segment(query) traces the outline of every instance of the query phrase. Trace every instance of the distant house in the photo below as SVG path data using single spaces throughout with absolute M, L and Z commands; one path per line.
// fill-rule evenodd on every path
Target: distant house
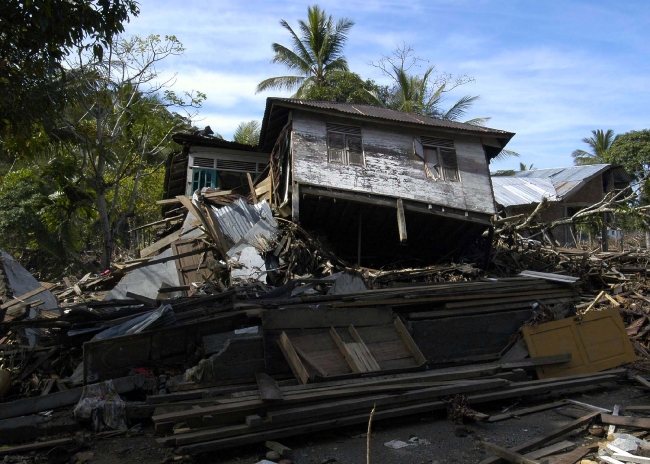
M 488 164 L 506 145 L 514 135 L 510 132 L 432 118 L 367 105 L 268 98 L 258 147 L 237 146 L 211 137 L 176 135 L 173 139 L 183 144 L 187 163 L 179 155 L 178 161 L 182 166 L 169 176 L 168 186 L 176 185 L 180 189 L 179 178 L 184 177 L 183 192 L 187 194 L 206 186 L 230 189 L 230 184 L 220 183 L 222 168 L 219 163 L 226 156 L 259 164 L 238 172 L 260 173 L 263 159 L 270 162 L 270 171 L 258 181 L 271 183 L 271 205 L 276 214 L 287 217 L 325 238 L 346 258 L 353 262 L 374 264 L 394 262 L 399 259 L 414 258 L 425 264 L 444 258 L 448 261 L 468 251 L 486 229 L 490 228 L 495 206 Z M 210 185 L 203 176 L 220 179 Z M 216 161 L 213 166 L 206 158 Z
M 516 172 L 513 176 L 493 176 L 492 181 L 496 203 L 504 216 L 514 216 L 520 214 L 530 214 L 545 196 L 551 205 L 542 212 L 538 219 L 542 222 L 549 222 L 559 219 L 572 216 L 583 208 L 600 202 L 608 192 L 628 188 L 632 178 L 622 167 L 609 164 L 595 164 L 591 165 L 529 170 Z M 562 245 L 574 244 L 575 230 L 572 235 L 571 225 L 557 227 L 551 231 L 554 239 Z

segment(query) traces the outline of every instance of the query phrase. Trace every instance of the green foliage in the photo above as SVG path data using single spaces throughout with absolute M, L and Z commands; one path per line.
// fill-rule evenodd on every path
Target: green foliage
M 254 146 L 258 145 L 260 136 L 261 126 L 260 122 L 256 120 L 250 120 L 252 121 L 244 122 L 240 123 L 236 129 L 233 135 L 233 141 L 238 143 L 247 145 Z
M 605 163 L 605 155 L 612 145 L 614 141 L 614 131 L 610 129 L 606 131 L 600 129 L 596 130 L 592 130 L 592 137 L 586 137 L 581 140 L 590 147 L 589 151 L 578 149 L 573 152 L 572 155 L 575 165 L 585 165 Z
M 327 76 L 325 84 L 321 86 L 311 86 L 305 92 L 302 98 L 308 100 L 327 101 L 375 105 L 382 105 L 382 94 L 387 94 L 387 89 L 379 86 L 371 79 L 365 81 L 357 74 L 349 72 L 345 73 L 339 72 L 332 72 Z
M 0 53 L 2 61 L 0 68 L 0 129 L 0 136 L 15 135 L 26 137 L 32 131 L 34 123 L 49 126 L 51 119 L 64 105 L 66 97 L 65 89 L 66 77 L 62 63 L 65 57 L 79 50 L 89 50 L 96 58 L 101 59 L 105 48 L 110 44 L 116 34 L 123 32 L 123 24 L 132 15 L 137 15 L 139 11 L 136 0 L 3 0 L 0 4 Z
M 632 131 L 617 136 L 603 157 L 606 162 L 622 165 L 629 173 L 633 174 L 639 178 L 646 178 L 650 173 L 650 129 L 636 131 Z
M 300 35 L 298 35 L 284 19 L 279 22 L 291 35 L 292 44 L 290 48 L 277 43 L 271 44 L 275 55 L 270 62 L 284 65 L 290 71 L 296 72 L 298 75 L 275 77 L 267 79 L 258 84 L 257 92 L 274 89 L 281 90 L 296 90 L 293 98 L 304 98 L 305 92 L 312 86 L 320 87 L 326 85 L 328 75 L 333 72 L 349 72 L 348 65 L 342 53 L 349 32 L 355 22 L 347 18 L 342 18 L 335 24 L 332 16 L 326 16 L 325 12 L 317 5 L 308 8 L 307 21 L 299 20 Z

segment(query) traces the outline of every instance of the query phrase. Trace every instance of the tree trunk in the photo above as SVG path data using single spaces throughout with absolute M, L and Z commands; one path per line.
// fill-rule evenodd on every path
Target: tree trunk
M 650 250 L 650 230 L 646 228 L 645 234 L 646 248 L 648 250 Z
M 103 243 L 101 263 L 102 270 L 106 270 L 110 268 L 110 264 L 112 256 L 113 240 L 107 208 L 105 193 L 102 191 L 97 193 L 97 206 L 99 214 Z

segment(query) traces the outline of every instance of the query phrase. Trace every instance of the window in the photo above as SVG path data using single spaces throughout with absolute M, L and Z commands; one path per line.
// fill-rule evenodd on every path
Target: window
M 425 166 L 428 176 L 436 180 L 440 179 L 450 181 L 460 181 L 457 159 L 453 140 L 435 137 L 421 136 L 421 142 L 423 147 Z
M 328 158 L 330 163 L 338 163 L 348 165 L 365 166 L 365 162 L 361 132 L 361 127 L 334 124 L 327 123 L 327 130 Z
M 214 188 L 218 186 L 216 171 L 212 169 L 203 169 L 193 168 L 192 192 L 199 190 L 205 187 Z

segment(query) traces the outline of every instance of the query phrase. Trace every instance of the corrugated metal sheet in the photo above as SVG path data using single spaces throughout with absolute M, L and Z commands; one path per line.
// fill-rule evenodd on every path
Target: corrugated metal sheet
M 540 179 L 536 178 L 524 179 L 511 176 L 496 176 L 491 178 L 496 202 L 505 207 L 520 205 L 537 204 L 546 196 L 550 201 L 559 201 L 555 189 L 551 181 L 547 179 Z
M 560 184 L 569 181 L 583 181 L 589 179 L 612 166 L 609 164 L 592 164 L 594 165 L 575 166 L 560 168 L 537 169 L 525 171 L 516 172 L 515 177 L 522 178 L 550 178 L 554 185 Z
M 313 101 L 283 98 L 273 98 L 268 101 L 279 102 L 283 102 L 301 106 L 321 109 L 332 110 L 357 116 L 361 115 L 369 117 L 401 122 L 414 123 L 436 127 L 464 130 L 474 132 L 481 132 L 486 134 L 513 137 L 514 133 L 500 130 L 468 124 L 423 116 L 385 108 L 362 104 L 343 103 L 339 102 Z
M 263 201 L 255 205 L 250 205 L 240 198 L 228 206 L 218 207 L 212 206 L 212 213 L 217 225 L 224 235 L 235 245 L 257 222 L 263 219 L 276 228 L 277 224 L 273 217 L 272 212 L 267 202 Z

